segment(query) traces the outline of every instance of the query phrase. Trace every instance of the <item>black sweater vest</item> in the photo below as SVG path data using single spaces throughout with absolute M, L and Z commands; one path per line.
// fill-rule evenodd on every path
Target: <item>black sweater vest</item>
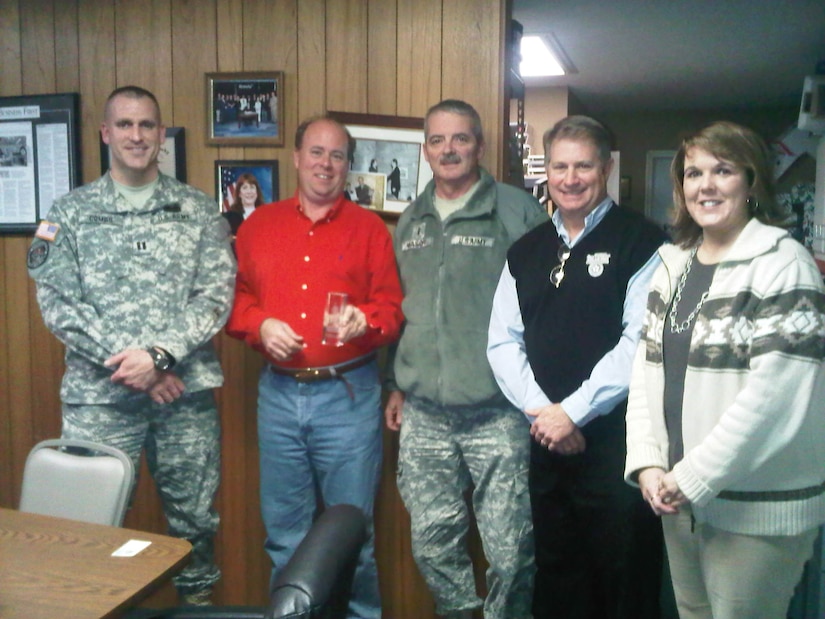
M 527 356 L 539 385 L 552 402 L 559 402 L 576 390 L 588 377 L 596 363 L 617 344 L 622 332 L 623 307 L 629 280 L 649 259 L 664 239 L 662 231 L 641 215 L 614 205 L 601 222 L 574 247 L 564 267 L 565 276 L 558 289 L 549 281 L 549 273 L 559 262 L 557 255 L 560 241 L 553 223 L 549 221 L 529 232 L 512 246 L 508 253 L 509 269 L 515 280 L 525 331 L 524 336 Z

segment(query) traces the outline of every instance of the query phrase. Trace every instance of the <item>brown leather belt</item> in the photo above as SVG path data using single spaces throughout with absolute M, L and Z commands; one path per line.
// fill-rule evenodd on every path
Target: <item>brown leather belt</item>
M 270 364 L 270 371 L 275 374 L 288 376 L 302 383 L 308 383 L 325 380 L 336 379 L 340 379 L 344 373 L 351 371 L 366 365 L 374 360 L 376 355 L 373 353 L 342 364 L 318 368 L 285 368 Z

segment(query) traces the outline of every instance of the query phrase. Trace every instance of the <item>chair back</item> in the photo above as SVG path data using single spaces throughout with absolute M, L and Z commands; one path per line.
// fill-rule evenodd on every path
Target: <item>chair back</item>
M 318 517 L 272 585 L 269 607 L 178 607 L 167 609 L 135 609 L 126 613 L 124 619 L 341 619 L 348 617 L 348 605 L 354 572 L 362 546 L 367 538 L 367 519 L 362 511 L 353 505 L 341 504 L 329 507 Z
M 335 619 L 349 617 L 348 606 L 354 572 L 362 547 L 367 537 L 367 519 L 360 509 L 352 505 L 338 504 L 329 507 L 318 517 L 309 531 L 298 546 L 292 557 L 271 585 L 270 603 L 264 619 Z
M 119 449 L 94 442 L 71 439 L 53 439 L 43 441 L 34 446 L 28 456 L 25 464 L 20 505 L 20 511 L 36 513 L 107 525 L 121 526 L 124 518 L 135 477 L 134 465 L 129 457 Z

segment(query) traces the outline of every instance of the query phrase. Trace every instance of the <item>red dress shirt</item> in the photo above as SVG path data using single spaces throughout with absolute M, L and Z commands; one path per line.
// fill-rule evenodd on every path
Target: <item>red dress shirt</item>
M 337 365 L 366 354 L 397 339 L 403 318 L 401 308 L 402 294 L 390 235 L 383 221 L 375 214 L 341 197 L 322 220 L 313 222 L 303 214 L 296 195 L 289 199 L 258 207 L 239 229 L 235 244 L 238 260 L 238 272 L 233 310 L 227 325 L 228 335 L 241 339 L 266 356 L 260 341 L 260 326 L 264 320 L 271 317 L 285 322 L 304 339 L 304 349 L 287 362 L 277 362 L 278 366 L 298 368 Z M 330 290 L 349 294 L 349 302 L 364 312 L 368 324 L 367 333 L 339 347 L 321 345 L 322 325 L 326 296 Z

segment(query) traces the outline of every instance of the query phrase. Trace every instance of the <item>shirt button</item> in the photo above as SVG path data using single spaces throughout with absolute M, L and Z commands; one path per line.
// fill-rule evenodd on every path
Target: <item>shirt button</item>
M 310 257 L 309 256 L 305 256 L 304 259 L 305 262 L 309 262 L 310 261 Z
M 301 286 L 302 290 L 307 290 L 308 287 L 307 284 L 304 284 Z
M 300 317 L 303 319 L 306 319 L 306 313 L 301 313 Z

